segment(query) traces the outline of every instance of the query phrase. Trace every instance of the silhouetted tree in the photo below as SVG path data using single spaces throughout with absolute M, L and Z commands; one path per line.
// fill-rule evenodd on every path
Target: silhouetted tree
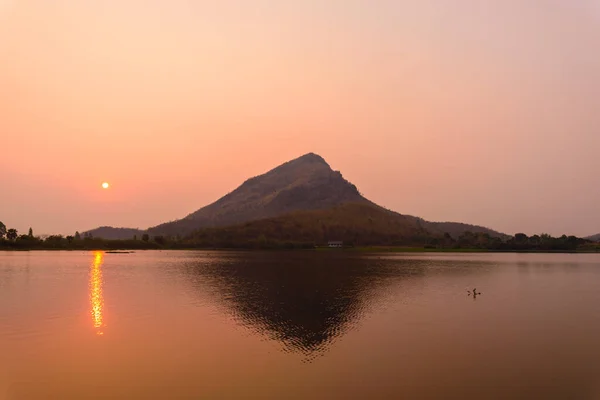
M 515 242 L 519 243 L 523 243 L 527 242 L 528 238 L 528 237 L 526 234 L 522 233 L 518 233 L 514 235 Z
M 164 237 L 162 236 L 155 236 L 154 239 L 155 242 L 161 245 L 164 245 L 166 241 Z
M 8 239 L 12 241 L 16 240 L 16 239 L 18 236 L 18 231 L 15 229 L 8 229 L 7 234 L 6 234 Z
M 529 238 L 529 242 L 530 244 L 535 246 L 539 245 L 541 241 L 541 237 L 538 235 L 534 235 Z
M 150 241 L 149 240 L 149 235 L 147 234 L 143 234 L 142 236 L 142 240 L 146 242 Z
M 79 232 L 77 230 L 75 233 L 74 239 L 75 237 L 75 240 L 80 240 L 81 238 L 81 236 Z
M 6 236 L 7 230 L 5 224 L 0 221 L 0 239 L 4 238 L 5 234 Z
M 66 236 L 67 241 L 70 243 L 72 243 L 73 239 L 74 241 L 74 236 Z
M 63 238 L 63 236 L 61 235 L 51 235 L 46 238 L 46 242 L 60 242 Z
M 137 235 L 134 235 L 133 238 L 133 240 L 137 240 Z
M 28 235 L 31 239 L 33 236 L 33 232 L 31 227 L 30 226 L 28 233 Z

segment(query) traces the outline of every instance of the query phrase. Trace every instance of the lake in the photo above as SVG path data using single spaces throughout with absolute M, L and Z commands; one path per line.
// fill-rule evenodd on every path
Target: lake
M 244 252 L 144 251 L 125 255 L 100 252 L 0 252 L 0 399 L 429 399 L 469 398 L 490 399 L 599 399 L 600 391 L 600 254 L 502 254 L 414 253 L 362 254 L 342 251 L 316 252 Z M 466 292 L 475 288 L 482 294 L 474 298 Z

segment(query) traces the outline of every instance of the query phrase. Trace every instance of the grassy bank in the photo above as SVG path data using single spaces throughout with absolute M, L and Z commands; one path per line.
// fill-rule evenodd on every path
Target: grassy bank
M 129 240 L 104 240 L 96 238 L 92 239 L 69 241 L 65 239 L 50 241 L 35 240 L 10 242 L 5 240 L 0 240 L 0 251 L 24 251 L 45 250 L 90 251 L 99 250 L 103 251 L 128 250 L 191 250 L 230 251 L 234 250 L 245 251 L 274 251 L 297 250 L 323 252 L 374 253 L 505 253 L 596 253 L 600 252 L 600 245 L 589 245 L 566 249 L 533 249 L 513 248 L 491 249 L 471 247 L 396 246 L 383 245 L 363 246 L 350 246 L 343 248 L 330 248 L 324 245 L 318 246 L 308 243 L 290 243 L 258 242 L 227 244 L 203 245 L 181 242 L 163 241 L 159 242 L 153 241 Z
M 379 253 L 383 252 L 402 253 L 550 253 L 600 253 L 600 248 L 592 249 L 560 250 L 530 250 L 508 249 L 505 250 L 493 249 L 461 248 L 437 248 L 415 247 L 398 247 L 375 246 L 371 247 L 359 247 L 345 250 L 367 253 Z M 329 249 L 333 251 L 334 249 Z
M 358 252 L 396 252 L 403 253 L 420 252 L 453 253 L 461 253 L 484 252 L 490 252 L 490 250 L 484 249 L 451 248 L 438 248 L 416 247 L 387 246 L 386 246 L 371 246 L 367 247 L 357 247 L 348 249 L 348 250 Z

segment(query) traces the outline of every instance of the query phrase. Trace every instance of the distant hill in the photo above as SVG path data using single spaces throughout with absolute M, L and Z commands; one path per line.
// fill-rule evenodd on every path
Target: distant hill
M 409 242 L 410 238 L 439 237 L 447 233 L 455 239 L 466 231 L 487 233 L 495 237 L 507 237 L 501 233 L 479 226 L 450 222 L 429 222 L 419 218 L 389 211 L 364 198 L 353 184 L 346 180 L 339 171 L 334 171 L 322 157 L 312 152 L 287 162 L 259 176 L 249 179 L 236 189 L 215 202 L 196 211 L 181 219 L 149 228 L 147 232 L 152 236 L 188 236 L 197 231 L 194 237 L 199 241 L 205 235 L 215 235 L 222 238 L 226 235 L 231 235 L 237 240 L 248 240 L 262 235 L 280 235 L 280 239 L 309 240 L 345 240 L 349 237 L 360 238 L 360 243 L 380 241 L 391 242 Z M 131 238 L 134 234 L 140 236 L 145 231 L 116 228 L 114 233 L 108 226 L 92 231 L 93 236 L 111 238 Z M 376 239 L 367 239 L 368 235 Z
M 456 239 L 464 233 L 468 231 L 475 233 L 486 233 L 493 237 L 497 237 L 502 239 L 506 239 L 510 236 L 485 227 L 480 226 L 454 222 L 431 222 L 425 221 L 424 224 L 425 228 L 431 232 L 444 233 L 448 233 L 454 239 Z
M 130 228 L 116 228 L 107 226 L 104 226 L 81 233 L 82 237 L 86 234 L 91 234 L 95 238 L 100 238 L 110 240 L 122 240 L 133 239 L 135 235 L 140 240 L 142 235 L 147 232 L 142 230 Z
M 584 239 L 596 242 L 600 242 L 600 233 L 590 236 L 584 238 Z

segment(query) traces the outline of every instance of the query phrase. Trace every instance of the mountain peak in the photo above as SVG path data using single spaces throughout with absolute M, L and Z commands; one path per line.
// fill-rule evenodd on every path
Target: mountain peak
M 290 161 L 292 162 L 296 161 L 316 163 L 320 163 L 329 166 L 329 165 L 325 160 L 324 158 L 317 154 L 312 152 L 303 155 L 294 160 Z
M 215 202 L 195 212 L 180 220 L 160 225 L 150 229 L 151 233 L 158 232 L 162 234 L 186 234 L 198 228 L 225 226 L 266 218 L 275 217 L 290 212 L 304 210 L 325 209 L 341 204 L 355 202 L 366 202 L 355 186 L 343 178 L 340 172 L 332 170 L 323 157 L 311 152 L 290 161 L 286 162 L 263 174 L 246 180 L 241 186 Z
M 282 170 L 293 170 L 307 168 L 312 169 L 316 169 L 324 171 L 332 171 L 330 165 L 326 162 L 324 158 L 317 154 L 310 152 L 299 157 L 286 162 L 266 173 L 269 174 L 279 172 Z

